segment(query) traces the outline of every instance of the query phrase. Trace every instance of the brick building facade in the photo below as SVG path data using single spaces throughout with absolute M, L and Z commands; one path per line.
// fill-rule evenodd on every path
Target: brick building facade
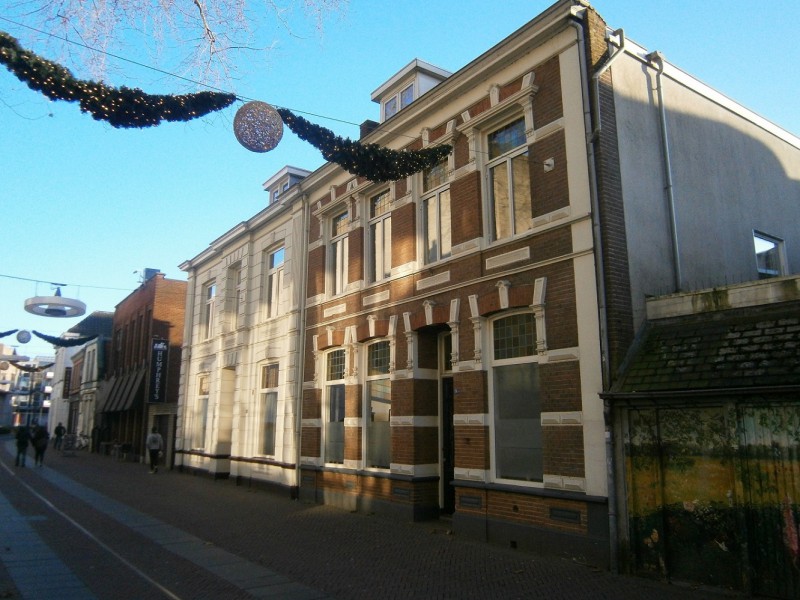
M 795 223 L 800 219 L 800 140 L 697 81 L 608 26 L 593 8 L 581 0 L 561 0 L 454 74 L 415 59 L 373 93 L 382 121 L 362 125 L 362 142 L 403 150 L 449 145 L 453 151 L 438 166 L 395 181 L 375 183 L 329 163 L 297 180 L 284 207 L 294 226 L 286 230 L 270 208 L 216 240 L 207 251 L 181 266 L 190 273 L 179 432 L 183 465 L 213 474 L 287 485 L 303 499 L 414 519 L 449 517 L 455 532 L 516 548 L 541 549 L 616 568 L 618 549 L 625 541 L 624 465 L 616 466 L 614 445 L 624 443 L 624 432 L 615 431 L 613 409 L 600 395 L 612 388 L 637 332 L 646 322 L 646 297 L 793 273 L 800 263 Z M 264 312 L 269 305 L 267 251 L 291 236 L 291 274 L 284 287 L 286 321 L 271 321 Z M 282 454 L 261 452 L 257 444 L 277 428 L 283 432 Z M 265 387 L 262 368 L 278 364 L 273 383 Z M 231 286 L 231 266 L 241 266 L 241 286 Z M 214 289 L 226 290 L 224 303 L 214 298 Z M 278 413 L 263 412 L 272 397 Z M 232 289 L 245 294 L 237 305 Z
M 113 330 L 108 359 L 107 375 L 99 408 L 101 417 L 96 435 L 100 441 L 123 446 L 126 454 L 133 457 L 145 457 L 145 438 L 153 425 L 158 428 L 165 442 L 165 462 L 169 465 L 172 460 L 180 378 L 180 363 L 187 282 L 166 278 L 161 272 L 152 272 L 143 283 L 116 306 L 113 318 Z

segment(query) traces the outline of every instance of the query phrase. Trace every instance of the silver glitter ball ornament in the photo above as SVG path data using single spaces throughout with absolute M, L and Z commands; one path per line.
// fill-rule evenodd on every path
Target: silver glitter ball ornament
M 255 152 L 267 152 L 275 148 L 283 137 L 283 122 L 277 111 L 269 104 L 259 101 L 252 101 L 246 103 L 238 109 L 234 119 L 234 133 L 240 144 L 249 150 Z

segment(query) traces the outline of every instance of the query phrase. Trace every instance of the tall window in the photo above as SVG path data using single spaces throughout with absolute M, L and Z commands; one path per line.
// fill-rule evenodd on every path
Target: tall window
M 331 294 L 336 295 L 344 293 L 347 283 L 348 247 L 348 231 L 349 221 L 348 212 L 345 211 L 331 218 L 331 233 L 329 266 L 331 275 Z
M 241 313 L 245 306 L 246 299 L 245 294 L 245 289 L 244 274 L 240 264 L 238 264 L 228 270 L 228 286 L 229 290 L 228 297 L 230 304 L 231 313 L 230 318 L 230 324 L 231 330 L 234 330 L 244 323 L 241 322 L 242 317 Z
M 200 375 L 198 379 L 198 395 L 195 407 L 194 422 L 191 447 L 197 449 L 205 449 L 207 423 L 209 400 L 209 379 L 208 375 Z
M 367 367 L 365 391 L 366 445 L 366 467 L 389 468 L 391 456 L 391 434 L 390 425 L 391 403 L 391 383 L 389 378 L 390 346 L 388 341 L 381 341 L 367 346 Z
M 785 275 L 787 271 L 784 244 L 783 240 L 755 231 L 754 232 L 754 243 L 757 268 L 759 279 L 774 277 Z
M 422 200 L 422 218 L 425 248 L 425 262 L 430 263 L 451 256 L 451 223 L 450 190 L 442 187 L 447 181 L 447 161 L 442 161 L 437 165 L 423 172 L 423 190 L 424 196 Z
M 262 366 L 260 388 L 261 388 L 260 399 L 260 406 L 262 427 L 260 445 L 260 453 L 271 456 L 275 454 L 277 413 L 278 385 L 279 366 L 277 362 L 272 364 Z
M 489 151 L 488 175 L 490 187 L 490 196 L 492 217 L 493 239 L 497 240 L 509 237 L 530 229 L 532 215 L 530 177 L 524 118 L 519 119 L 489 134 L 488 139 Z
M 374 282 L 383 280 L 391 275 L 391 226 L 390 195 L 388 190 L 371 198 L 369 202 L 369 241 L 370 245 L 369 254 L 370 281 Z
M 345 368 L 345 350 L 337 350 L 327 354 L 326 371 L 326 385 L 325 392 L 326 398 L 324 441 L 325 448 L 324 459 L 326 463 L 344 463 L 344 438 L 345 386 L 344 382 Z
M 280 293 L 283 286 L 285 247 L 282 247 L 276 250 L 268 252 L 266 268 L 265 286 L 266 316 L 270 318 L 277 316 L 280 302 Z
M 203 289 L 204 305 L 203 319 L 202 319 L 204 338 L 208 339 L 214 334 L 214 322 L 216 291 L 216 284 L 212 282 L 205 285 Z
M 495 320 L 492 324 L 493 348 L 492 355 L 491 384 L 493 403 L 493 437 L 495 478 L 539 482 L 543 479 L 541 404 L 538 364 L 536 360 L 536 335 L 535 318 L 532 313 L 520 313 Z

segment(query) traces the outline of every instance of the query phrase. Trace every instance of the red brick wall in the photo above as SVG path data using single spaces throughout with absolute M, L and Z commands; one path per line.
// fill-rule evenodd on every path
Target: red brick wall
M 487 514 L 505 520 L 536 525 L 550 529 L 557 529 L 567 532 L 582 534 L 586 534 L 586 507 L 584 503 L 559 499 L 520 495 L 504 492 L 492 492 L 487 495 Z M 550 508 L 560 508 L 579 512 L 581 516 L 580 524 L 555 521 L 550 517 Z
M 539 128 L 546 124 L 563 117 L 561 80 L 559 58 L 554 57 L 535 69 L 535 76 L 534 83 L 540 88 L 533 98 L 533 111 L 535 122 L 535 127 Z
M 350 232 L 348 238 L 348 266 L 347 271 L 348 275 L 348 283 L 358 281 L 364 279 L 364 232 L 363 228 L 359 228 Z
M 302 419 L 321 419 L 321 398 L 322 390 L 318 389 L 303 389 Z
M 543 426 L 543 464 L 545 473 L 556 474 L 565 476 L 584 477 L 585 473 L 583 438 L 583 428 L 577 425 L 571 426 L 558 425 L 560 426 Z
M 612 375 L 617 372 L 633 340 L 634 335 L 627 248 L 618 147 L 612 74 L 610 69 L 600 78 L 599 101 L 603 115 L 601 134 L 595 144 L 601 233 L 604 243 L 603 262 L 606 292 L 607 320 L 610 359 L 609 371 Z M 592 70 L 606 58 L 607 44 L 605 40 L 605 23 L 593 9 L 587 10 L 587 23 L 585 33 L 588 45 L 588 62 Z M 595 92 L 594 85 L 590 90 L 593 96 Z
M 314 297 L 325 292 L 325 252 L 326 250 L 324 246 L 320 246 L 309 251 L 308 264 L 308 284 L 307 297 Z
M 392 221 L 391 225 L 392 229 L 391 233 L 392 237 L 392 266 L 399 266 L 414 261 L 416 257 L 416 242 L 417 238 L 416 231 L 415 204 L 409 203 L 393 211 L 391 217 Z
M 533 216 L 538 216 L 550 213 L 555 210 L 569 206 L 569 193 L 567 165 L 565 142 L 565 134 L 562 129 L 531 146 L 530 153 Z M 553 171 L 545 171 L 543 164 L 548 159 L 554 159 Z
M 452 244 L 457 245 L 476 238 L 482 236 L 482 204 L 480 188 L 480 173 L 473 172 L 453 182 L 450 187 L 452 223 Z
M 362 427 L 344 427 L 344 460 L 350 460 L 357 461 L 362 458 Z
M 410 465 L 438 463 L 438 427 L 412 427 L 402 426 L 400 427 L 392 427 L 391 462 Z
M 539 370 L 541 391 L 542 412 L 571 411 L 582 411 L 579 363 L 575 361 L 559 363 L 549 363 L 541 365 Z
M 392 416 L 434 416 L 438 414 L 438 381 L 434 380 L 412 379 L 394 379 L 392 383 Z
M 362 416 L 363 405 L 361 400 L 362 396 L 362 385 L 359 384 L 355 385 L 345 385 L 345 416 L 349 418 L 358 418 Z
M 321 429 L 317 427 L 302 427 L 301 442 L 301 455 L 309 457 L 320 457 Z
M 459 134 L 454 141 L 454 165 L 456 169 L 460 168 L 469 163 L 470 158 L 469 153 L 469 146 L 468 139 L 466 136 Z
M 479 414 L 488 413 L 487 386 L 487 372 L 482 371 L 461 371 L 453 374 L 453 378 L 455 391 L 454 400 L 454 412 L 457 414 Z
M 489 427 L 473 425 L 458 425 L 454 427 L 455 441 L 455 465 L 457 468 L 484 469 L 489 469 Z
M 408 181 L 406 177 L 395 182 L 395 198 L 400 198 L 404 196 L 408 191 Z

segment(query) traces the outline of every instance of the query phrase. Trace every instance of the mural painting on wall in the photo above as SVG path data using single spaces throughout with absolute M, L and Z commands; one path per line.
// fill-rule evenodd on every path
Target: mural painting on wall
M 800 477 L 800 407 L 796 406 L 730 405 L 723 407 L 629 409 L 625 451 L 631 555 L 636 572 L 731 589 L 751 591 L 793 599 L 800 590 L 800 550 L 798 530 Z

